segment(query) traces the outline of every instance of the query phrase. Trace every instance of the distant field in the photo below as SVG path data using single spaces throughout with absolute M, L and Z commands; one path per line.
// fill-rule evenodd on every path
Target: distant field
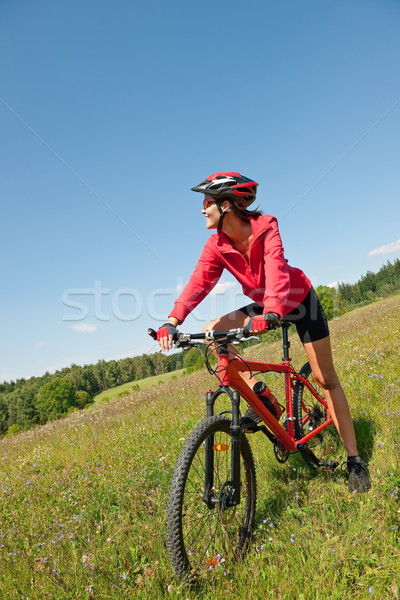
M 204 391 L 215 385 L 215 379 L 204 370 L 174 379 L 169 375 L 163 383 L 141 388 L 128 396 L 106 401 L 41 427 L 0 440 L 0 598 L 6 600 L 75 600 L 79 599 L 118 600 L 122 598 L 212 600 L 240 599 L 302 600 L 399 599 L 400 591 L 400 299 L 399 295 L 353 311 L 330 323 L 335 363 L 348 397 L 362 455 L 369 461 L 373 489 L 368 494 L 353 498 L 347 491 L 345 475 L 339 468 L 333 474 L 311 471 L 296 454 L 284 464 L 277 463 L 264 437 L 250 436 L 258 478 L 258 498 L 255 531 L 249 553 L 240 565 L 212 570 L 208 579 L 191 588 L 177 584 L 166 553 L 165 514 L 169 483 L 174 465 L 187 433 L 205 416 Z M 246 350 L 247 357 L 280 360 L 282 352 L 279 341 L 270 345 L 260 344 Z M 298 369 L 305 360 L 300 344 L 293 333 L 291 352 L 293 363 Z M 330 458 L 345 461 L 343 449 L 332 431 Z M 281 399 L 284 387 L 279 380 L 268 380 Z M 226 406 L 221 398 L 218 410 Z
M 149 377 L 131 382 L 106 390 L 95 396 L 93 400 L 95 404 L 100 404 L 107 401 L 116 399 L 129 394 L 165 383 L 181 377 L 184 373 L 186 369 L 175 370 L 175 371 Z

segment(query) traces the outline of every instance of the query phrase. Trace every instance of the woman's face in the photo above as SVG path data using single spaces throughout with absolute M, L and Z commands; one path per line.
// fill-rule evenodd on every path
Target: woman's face
M 205 216 L 206 220 L 206 225 L 207 229 L 217 229 L 220 216 L 219 211 L 214 199 L 206 195 L 203 202 L 203 208 L 201 212 Z

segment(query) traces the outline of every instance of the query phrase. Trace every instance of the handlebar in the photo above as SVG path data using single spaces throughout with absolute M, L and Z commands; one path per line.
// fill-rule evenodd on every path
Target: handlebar
M 183 333 L 177 330 L 174 339 L 174 348 L 182 348 L 196 345 L 204 341 L 216 341 L 239 342 L 251 336 L 251 332 L 244 328 L 238 328 L 225 331 L 219 331 L 209 330 L 205 332 L 193 334 Z M 154 329 L 148 328 L 148 334 L 155 340 L 157 340 L 157 334 Z
M 253 333 L 244 327 L 221 331 L 209 330 L 205 332 L 193 334 L 183 333 L 177 330 L 173 339 L 175 348 L 183 348 L 197 345 L 202 342 L 207 341 L 232 342 L 240 342 L 250 337 L 253 337 Z M 269 330 L 278 327 L 287 327 L 291 324 L 286 321 L 277 321 Z M 157 340 L 157 334 L 155 330 L 149 327 L 148 334 L 155 340 Z

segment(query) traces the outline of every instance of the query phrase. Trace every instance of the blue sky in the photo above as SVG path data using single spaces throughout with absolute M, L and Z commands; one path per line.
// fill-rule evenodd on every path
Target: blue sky
M 400 147 L 400 4 L 396 1 L 310 1 L 231 0 L 192 2 L 71 0 L 67 2 L 0 0 L 0 117 L 1 276 L 0 381 L 42 374 L 74 363 L 82 364 L 156 351 L 156 346 L 146 334 L 147 326 L 160 326 L 192 269 L 208 235 L 200 210 L 201 197 L 189 189 L 216 170 L 237 170 L 259 182 L 259 208 L 278 217 L 288 262 L 303 269 L 316 285 L 344 281 L 352 283 L 369 270 L 376 271 L 388 260 L 400 257 L 399 151 Z M 200 329 L 212 316 L 240 306 L 245 301 L 230 277 L 223 275 L 219 288 L 185 322 L 186 330 Z

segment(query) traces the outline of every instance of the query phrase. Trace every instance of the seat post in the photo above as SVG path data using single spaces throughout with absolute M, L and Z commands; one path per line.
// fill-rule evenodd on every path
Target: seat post
M 283 361 L 290 361 L 289 353 L 290 343 L 288 339 L 288 328 L 290 324 L 283 323 L 282 326 L 283 349 Z

